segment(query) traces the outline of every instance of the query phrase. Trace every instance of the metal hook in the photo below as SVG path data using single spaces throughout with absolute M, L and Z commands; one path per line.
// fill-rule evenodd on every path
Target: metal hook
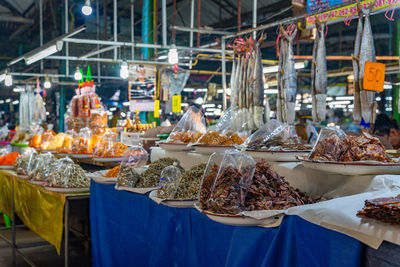
M 394 21 L 393 17 L 395 12 L 396 6 L 392 5 L 385 13 L 385 17 L 390 21 Z M 390 10 L 391 9 L 392 9 L 392 13 L 390 17 L 390 19 L 387 15 Z

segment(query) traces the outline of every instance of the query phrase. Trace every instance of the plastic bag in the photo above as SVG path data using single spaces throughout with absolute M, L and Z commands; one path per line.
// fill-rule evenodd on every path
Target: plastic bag
M 223 153 L 216 153 L 212 154 L 209 160 L 202 180 L 199 199 L 201 209 L 221 214 L 237 214 L 240 212 L 245 210 L 245 199 L 249 186 L 251 185 L 256 166 L 256 164 L 252 157 L 243 152 L 229 150 Z
M 0 156 L 4 156 L 10 153 L 7 148 L 1 148 L 0 151 Z
M 74 154 L 90 154 L 92 153 L 91 146 L 91 137 L 92 133 L 90 129 L 88 128 L 84 128 L 79 131 L 78 137 L 74 138 L 73 140 L 71 152 Z
M 43 150 L 48 150 L 48 148 L 52 139 L 53 139 L 56 134 L 54 131 L 47 131 L 43 133 L 41 141 L 40 148 Z
M 64 141 L 64 139 L 68 136 L 64 133 L 60 133 L 56 135 L 51 139 L 49 146 L 48 144 L 47 150 L 54 151 L 63 145 Z
M 290 136 L 287 125 L 280 122 L 280 121 L 272 119 L 269 122 L 265 124 L 259 129 L 246 139 L 246 140 L 241 147 L 248 149 L 255 149 L 268 148 L 272 146 L 276 146 L 281 145 L 288 140 Z
M 206 125 L 204 116 L 200 109 L 196 107 L 192 106 L 188 110 L 177 124 L 166 141 L 172 143 L 194 143 L 200 138 L 202 134 L 206 132 Z
M 73 162 L 72 160 L 67 157 L 60 159 L 57 163 L 57 167 L 55 167 L 51 173 L 48 178 L 48 182 L 49 186 L 53 187 L 66 188 L 85 188 L 90 186 L 90 178 L 86 177 L 86 172 L 78 165 Z
M 98 142 L 94 145 L 93 150 L 93 155 L 97 157 L 122 157 L 127 149 L 128 149 L 128 147 L 120 142 L 119 141 L 119 134 L 109 131 L 102 136 Z
M 107 127 L 108 119 L 107 113 L 103 110 L 96 110 L 96 111 L 91 113 L 91 116 L 89 121 L 89 125 L 91 129 L 101 128 L 105 128 Z
M 46 180 L 51 172 L 56 168 L 57 159 L 50 153 L 45 153 L 39 155 L 35 157 L 33 163 L 32 168 L 28 175 L 29 175 L 30 179 L 37 181 L 46 181 Z
M 71 101 L 71 115 L 74 119 L 75 118 L 79 116 L 79 97 L 80 96 L 77 95 L 73 96 L 73 97 Z
M 218 132 L 209 130 L 205 133 L 197 140 L 196 144 L 218 145 L 229 146 L 237 145 L 241 145 L 244 141 L 238 134 L 233 132 L 234 131 L 227 131 L 223 133 Z
M 175 163 L 171 166 L 166 166 L 161 173 L 160 181 L 159 181 L 157 193 L 157 197 L 163 199 L 174 199 L 182 177 L 182 174 L 180 170 L 177 166 L 178 166 L 177 162 L 173 162 Z
M 6 141 L 8 137 L 9 131 L 8 126 L 6 125 L 1 127 L 0 128 L 0 141 Z
M 339 161 L 339 160 L 346 148 L 343 142 L 341 142 L 346 136 L 345 132 L 340 129 L 336 127 L 326 127 L 321 130 L 317 140 L 309 156 L 309 159 L 314 160 L 335 161 Z
M 307 143 L 312 144 L 310 145 L 315 145 L 316 142 L 318 138 L 318 133 L 315 128 L 312 124 L 308 119 L 306 127 L 307 137 Z
M 116 187 L 135 187 L 139 182 L 141 178 L 140 174 L 134 169 L 144 166 L 147 162 L 148 158 L 148 153 L 140 146 L 137 147 L 133 147 L 127 150 L 124 154 L 124 158 L 121 163 L 120 170 L 118 174 L 117 183 Z
M 32 171 L 34 161 L 38 154 L 35 150 L 31 151 L 30 152 L 25 154 L 25 153 L 17 158 L 15 162 L 16 170 L 16 171 L 18 174 L 27 175 Z
M 54 150 L 58 153 L 64 153 L 62 154 L 72 153 L 72 145 L 73 141 L 77 134 L 73 130 L 69 130 L 65 132 L 63 141 L 61 145 Z
M 40 94 L 38 92 L 35 97 L 35 99 L 33 111 L 33 118 L 32 118 L 34 122 L 38 122 L 38 123 L 46 121 L 46 111 L 45 104 Z
M 232 123 L 233 125 L 232 117 L 233 113 L 237 110 L 237 107 L 231 107 L 226 110 L 225 110 L 223 114 L 215 125 L 211 126 L 210 129 L 211 130 L 218 132 L 223 133 L 227 131 L 233 130 Z

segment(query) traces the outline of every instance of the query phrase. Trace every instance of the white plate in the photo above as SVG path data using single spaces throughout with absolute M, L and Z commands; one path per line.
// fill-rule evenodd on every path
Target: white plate
M 15 165 L 0 165 L 0 169 L 7 170 L 11 170 L 15 169 Z
M 72 158 L 79 159 L 86 159 L 91 158 L 93 157 L 89 154 L 66 154 L 68 155 Z
M 45 183 L 47 182 L 43 181 L 29 180 L 30 183 L 36 185 L 42 185 L 47 184 Z
M 187 144 L 177 143 L 172 143 L 160 142 L 159 144 L 162 149 L 169 151 L 188 151 L 192 150 L 192 147 L 188 147 Z
M 27 175 L 17 174 L 17 175 L 20 179 L 27 180 L 29 179 L 29 176 Z
M 61 157 L 70 156 L 73 154 L 63 153 L 54 153 L 57 155 Z
M 381 163 L 373 161 L 353 162 L 328 162 L 314 161 L 299 157 L 305 167 L 312 169 L 329 173 L 332 173 L 344 175 L 367 175 L 390 174 L 400 174 L 400 163 Z
M 47 190 L 55 192 L 64 193 L 79 193 L 90 192 L 90 188 L 89 187 L 85 188 L 65 188 L 51 187 L 45 186 L 44 188 Z
M 194 145 L 193 147 L 195 150 L 195 152 L 200 154 L 209 155 L 213 154 L 215 152 L 224 152 L 228 150 L 234 150 L 235 148 L 234 146 L 230 146 L 214 145 Z
M 237 215 L 217 214 L 201 210 L 198 203 L 197 203 L 194 205 L 196 209 L 202 213 L 203 213 L 212 220 L 216 222 L 229 225 L 242 226 L 257 226 L 270 225 L 280 221 L 283 218 L 284 214 L 279 214 L 275 216 L 269 218 L 263 219 L 258 219 L 242 215 Z
M 298 156 L 306 154 L 310 152 L 309 150 L 288 151 L 269 151 L 263 150 L 265 151 L 259 150 L 249 150 L 245 151 L 255 159 L 263 159 L 267 161 L 278 162 L 296 162 L 300 160 L 296 157 Z
M 124 157 L 93 157 L 92 159 L 97 162 L 120 162 L 122 161 Z
M 129 191 L 130 192 L 140 194 L 146 194 L 156 189 L 157 189 L 157 187 L 147 188 L 135 188 L 119 186 L 116 185 L 115 188 L 117 190 Z
M 172 207 L 183 208 L 194 208 L 195 203 L 199 202 L 198 201 L 196 198 L 195 200 L 191 199 L 182 200 L 176 199 L 161 199 L 157 197 L 157 190 L 153 190 L 149 195 L 150 198 L 157 203 L 160 204 L 160 203 L 166 206 Z

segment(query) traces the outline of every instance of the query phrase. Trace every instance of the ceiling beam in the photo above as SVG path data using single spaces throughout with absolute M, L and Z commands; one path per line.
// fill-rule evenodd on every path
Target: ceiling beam
M 10 10 L 13 15 L 15 15 L 22 16 L 21 12 L 12 5 L 6 0 L 0 0 L 0 5 L 1 5 L 5 7 Z
M 0 21 L 7 22 L 14 22 L 19 23 L 32 24 L 35 22 L 33 21 L 35 20 L 22 17 L 16 16 L 0 16 Z

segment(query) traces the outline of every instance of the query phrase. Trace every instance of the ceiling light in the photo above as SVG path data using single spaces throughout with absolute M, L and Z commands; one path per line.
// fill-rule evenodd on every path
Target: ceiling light
M 82 80 L 83 77 L 81 71 L 80 73 L 79 67 L 77 67 L 75 72 L 74 75 L 74 79 L 78 81 Z
M 19 100 L 16 100 L 11 103 L 14 105 L 15 105 L 19 104 Z
M 128 66 L 127 62 L 124 60 L 121 65 L 120 73 L 120 77 L 123 79 L 127 79 L 129 77 L 129 73 Z
M 44 84 L 44 88 L 48 89 L 51 88 L 51 83 L 49 77 L 46 77 L 45 80 Z
M 5 79 L 5 85 L 8 86 L 12 86 L 13 80 L 11 74 L 6 74 Z
M 29 54 L 24 57 L 25 61 L 26 64 L 29 65 L 40 60 L 49 56 L 62 50 L 63 45 L 63 41 L 60 40 L 44 48 L 40 47 L 39 48 L 32 51 L 33 52 Z
M 13 88 L 13 92 L 19 93 L 17 92 L 22 92 L 22 89 L 18 87 L 14 87 L 16 88 Z
M 85 5 L 83 6 L 81 10 L 83 14 L 87 16 L 91 15 L 92 11 L 92 8 L 90 4 L 90 0 L 86 0 L 85 3 Z
M 179 61 L 178 57 L 178 53 L 175 45 L 171 45 L 171 48 L 169 49 L 168 56 L 168 60 L 169 64 L 173 65 L 178 63 Z
M 263 71 L 265 74 L 270 73 L 274 73 L 278 72 L 278 70 L 279 66 L 277 65 L 274 66 L 266 67 L 263 68 Z M 295 65 L 295 69 L 301 69 L 305 68 L 305 62 L 296 62 Z
M 0 104 L 4 104 L 4 100 L 0 100 Z
M 11 101 L 11 99 L 9 98 L 5 100 L 5 103 L 10 103 Z

